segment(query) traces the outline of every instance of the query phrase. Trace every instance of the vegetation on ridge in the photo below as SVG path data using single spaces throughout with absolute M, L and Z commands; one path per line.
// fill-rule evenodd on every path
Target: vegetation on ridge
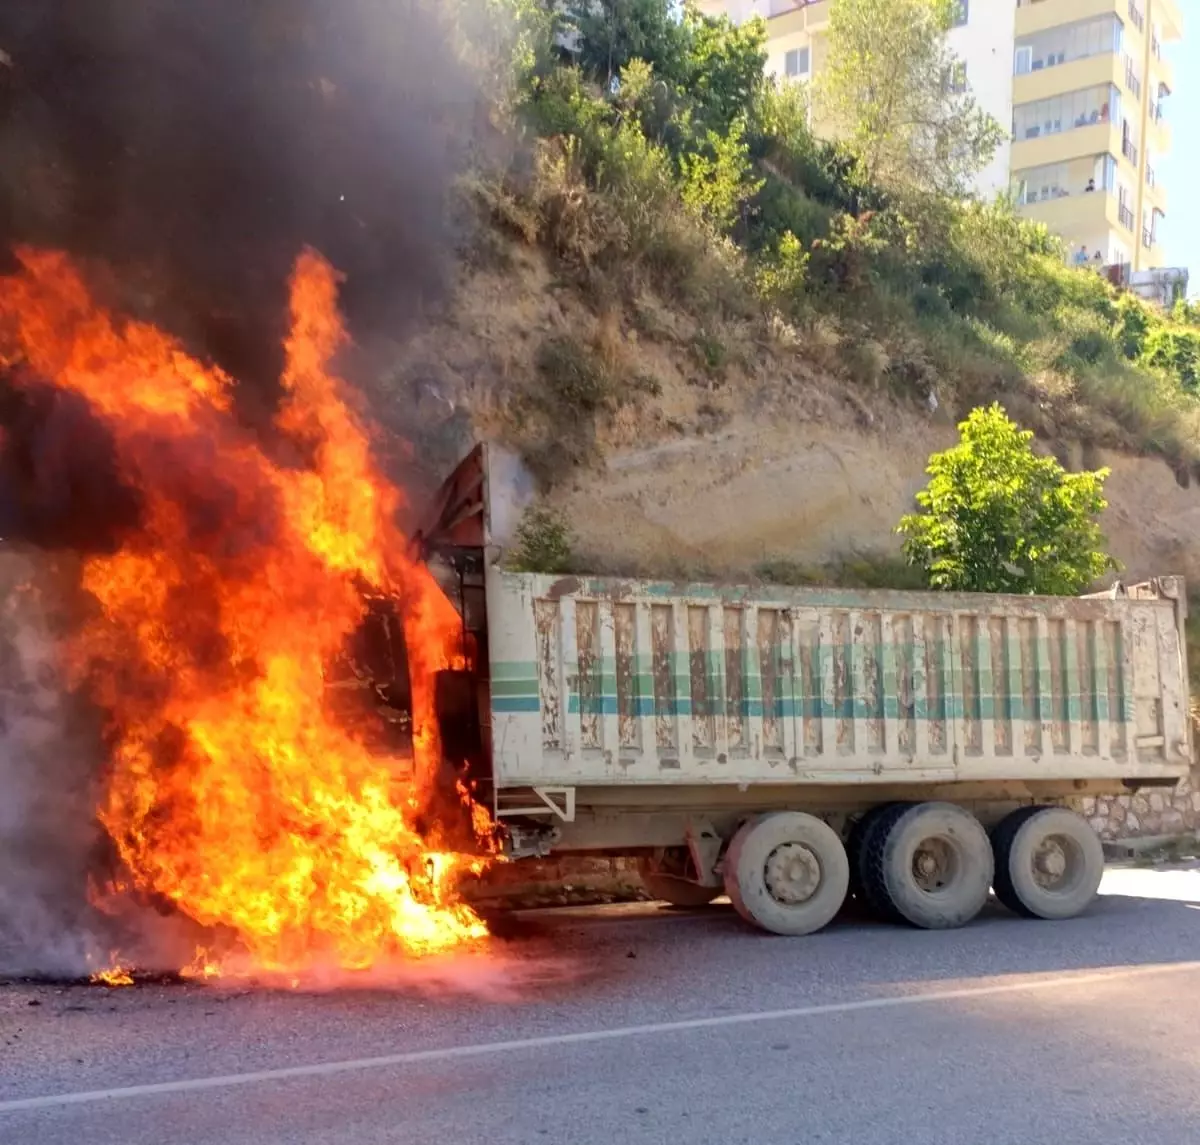
M 1117 291 L 1095 272 L 1067 267 L 1062 244 L 1042 226 L 1016 217 L 1007 203 L 986 204 L 955 197 L 933 164 L 926 179 L 895 161 L 913 137 L 876 141 L 876 159 L 864 152 L 861 125 L 845 124 L 842 144 L 818 139 L 810 129 L 806 88 L 765 78 L 764 26 L 707 18 L 689 5 L 674 19 L 667 0 L 595 0 L 560 16 L 538 0 L 488 0 L 516 31 L 503 62 L 513 69 L 506 104 L 529 145 L 507 169 L 485 172 L 474 183 L 479 201 L 520 240 L 544 246 L 562 274 L 578 281 L 598 313 L 616 309 L 647 338 L 656 335 L 640 301 L 650 291 L 695 323 L 695 351 L 716 385 L 731 364 L 794 360 L 958 414 L 998 399 L 1015 419 L 1045 436 L 1159 453 L 1185 475 L 1200 458 L 1200 328 L 1195 311 L 1182 304 L 1169 316 Z M 963 176 L 986 155 L 988 128 L 975 109 L 944 83 L 945 53 L 927 44 L 947 18 L 942 0 L 903 0 L 930 10 L 900 73 L 921 73 L 922 108 L 943 89 L 948 101 L 932 110 Z M 834 21 L 850 22 L 866 0 L 834 0 Z M 854 81 L 854 59 L 828 61 L 843 90 Z M 860 50 L 871 28 L 851 23 Z M 547 438 L 561 437 L 561 427 L 547 422 Z M 892 129 L 876 115 L 875 133 Z

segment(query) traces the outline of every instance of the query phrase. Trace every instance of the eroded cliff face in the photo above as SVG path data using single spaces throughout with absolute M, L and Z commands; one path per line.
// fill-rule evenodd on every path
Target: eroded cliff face
M 641 325 L 627 313 L 596 312 L 576 290 L 559 281 L 536 252 L 516 247 L 504 267 L 463 272 L 453 303 L 396 353 L 394 373 L 379 382 L 370 404 L 384 423 L 412 441 L 426 481 L 439 481 L 476 439 L 493 438 L 521 452 L 533 432 L 523 402 L 539 385 L 538 352 L 547 340 L 569 335 L 599 355 L 614 377 L 636 374 L 653 378 L 657 393 L 636 397 L 596 423 L 569 420 L 558 431 L 595 445 L 590 464 L 556 473 L 544 499 L 564 513 L 573 528 L 577 563 L 595 571 L 628 575 L 746 577 L 768 560 L 813 567 L 855 555 L 898 555 L 895 526 L 925 482 L 928 456 L 956 441 L 955 418 L 949 410 L 898 402 L 886 392 L 823 371 L 821 346 L 742 345 L 735 363 L 715 377 L 696 359 L 696 330 L 686 319 L 645 300 Z M 1200 482 L 1183 485 L 1165 462 L 1062 441 L 1040 443 L 1072 469 L 1110 467 L 1103 527 L 1127 578 L 1178 572 L 1200 586 Z
M 893 409 L 873 426 L 860 426 L 847 419 L 792 423 L 737 418 L 719 432 L 608 452 L 602 473 L 579 475 L 549 497 L 574 525 L 580 560 L 598 568 L 628 573 L 745 576 L 766 561 L 789 561 L 811 567 L 856 554 L 899 554 L 894 528 L 924 483 L 928 455 L 954 442 L 953 427 Z M 1111 468 L 1106 490 L 1110 505 L 1102 520 L 1112 552 L 1131 579 L 1180 572 L 1200 587 L 1200 487 L 1182 487 L 1169 467 L 1159 460 L 1067 448 L 1066 460 Z

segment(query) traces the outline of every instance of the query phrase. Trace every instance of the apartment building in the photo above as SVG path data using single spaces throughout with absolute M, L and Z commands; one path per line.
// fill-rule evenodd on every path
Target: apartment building
M 1154 168 L 1172 141 L 1164 105 L 1175 81 L 1162 45 L 1182 38 L 1183 26 L 1178 0 L 960 0 L 958 22 L 949 34 L 950 46 L 965 64 L 962 75 L 980 104 L 1013 132 L 976 182 L 976 192 L 988 198 L 1010 187 L 1023 214 L 1044 222 L 1067 241 L 1072 253 L 1139 272 L 1163 265 L 1158 226 L 1166 211 L 1166 194 Z M 737 22 L 761 15 L 768 27 L 768 69 L 778 76 L 801 81 L 817 76 L 826 58 L 830 0 L 699 0 L 699 8 L 711 15 L 727 15 Z

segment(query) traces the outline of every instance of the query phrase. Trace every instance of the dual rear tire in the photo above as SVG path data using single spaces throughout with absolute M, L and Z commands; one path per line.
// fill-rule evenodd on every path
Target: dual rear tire
M 971 813 L 949 802 L 888 805 L 872 809 L 851 832 L 849 855 L 838 834 L 817 817 L 797 812 L 776 812 L 750 819 L 736 832 L 723 861 L 725 890 L 740 915 L 758 927 L 780 935 L 805 935 L 821 929 L 834 918 L 852 887 L 879 917 L 925 929 L 952 929 L 968 924 L 983 908 L 992 888 L 1003 905 L 1026 917 L 1048 919 L 1073 918 L 1090 904 L 1098 890 L 1104 863 L 1100 841 L 1082 817 L 1062 807 L 1027 807 L 1010 814 L 989 834 Z
M 992 843 L 996 858 L 994 889 L 999 900 L 1014 913 L 1030 918 L 1060 920 L 1076 916 L 1090 904 L 1098 890 L 1104 867 L 1103 848 L 1097 835 L 1080 816 L 1065 808 L 1049 806 L 1018 809 L 1000 822 L 992 832 Z

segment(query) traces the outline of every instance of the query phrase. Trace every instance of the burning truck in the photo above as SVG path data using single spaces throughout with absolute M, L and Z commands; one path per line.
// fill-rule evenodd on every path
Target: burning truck
M 343 342 L 334 269 L 310 251 L 295 266 L 279 404 L 269 436 L 246 428 L 232 410 L 232 379 L 153 326 L 107 312 L 66 255 L 24 248 L 18 270 L 0 280 L 0 363 L 30 420 L 5 441 L 6 479 L 36 518 L 48 474 L 75 473 L 60 515 L 103 504 L 108 526 L 70 559 L 79 606 L 60 654 L 67 681 L 103 718 L 104 760 L 97 811 L 112 857 L 90 892 L 101 911 L 135 899 L 191 920 L 200 936 L 182 971 L 198 975 L 281 973 L 296 982 L 323 968 L 351 972 L 484 943 L 488 928 L 460 895 L 461 879 L 496 861 L 571 852 L 640 856 L 649 890 L 669 902 L 698 906 L 726 893 L 746 920 L 767 931 L 800 936 L 823 928 L 853 892 L 884 917 L 935 930 L 969 923 L 993 889 L 1018 914 L 1063 919 L 1086 909 L 1104 865 L 1099 842 L 1070 800 L 1178 783 L 1191 764 L 1182 582 L 1169 577 L 1079 600 L 703 585 L 507 572 L 504 559 L 534 489 L 518 458 L 480 444 L 446 481 L 411 538 L 396 526 L 403 495 L 374 465 L 367 429 L 331 364 Z M 86 444 L 87 480 L 81 487 L 76 452 Z

